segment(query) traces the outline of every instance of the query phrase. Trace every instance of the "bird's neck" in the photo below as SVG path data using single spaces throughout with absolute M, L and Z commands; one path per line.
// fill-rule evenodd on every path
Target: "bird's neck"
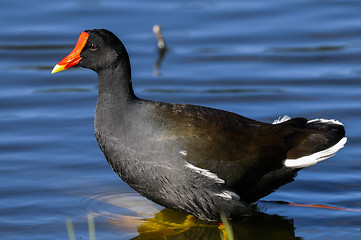
M 129 114 L 132 110 L 132 106 L 138 98 L 135 95 L 132 87 L 130 66 L 129 61 L 114 67 L 98 71 L 98 97 L 95 116 L 95 130 L 103 130 L 112 131 L 113 127 L 121 125 L 126 119 Z
M 114 104 L 119 104 L 123 101 L 130 101 L 136 99 L 136 97 L 133 90 L 131 78 L 131 72 L 130 65 L 129 61 L 125 61 L 120 63 L 115 66 L 111 66 L 108 68 L 98 71 L 98 77 L 99 97 L 106 98 L 112 98 Z

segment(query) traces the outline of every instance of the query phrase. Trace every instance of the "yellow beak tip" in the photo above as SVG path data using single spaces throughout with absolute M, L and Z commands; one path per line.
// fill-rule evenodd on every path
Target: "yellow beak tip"
M 57 64 L 53 69 L 51 73 L 52 74 L 65 70 L 65 65 L 59 65 Z

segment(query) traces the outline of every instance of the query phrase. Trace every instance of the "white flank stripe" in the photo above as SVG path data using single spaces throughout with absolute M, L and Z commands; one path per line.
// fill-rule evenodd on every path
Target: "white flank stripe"
M 183 150 L 179 151 L 180 154 L 184 156 L 187 156 L 188 155 L 187 151 Z
M 272 124 L 275 124 L 273 125 L 278 124 L 279 124 L 287 121 L 291 119 L 292 118 L 286 115 L 285 115 L 281 117 L 280 117 L 272 122 Z
M 344 147 L 345 143 L 346 143 L 348 138 L 344 137 L 336 144 L 327 149 L 314 153 L 310 155 L 295 159 L 286 159 L 284 163 L 285 167 L 296 168 L 302 168 L 307 167 L 313 165 L 330 157 L 334 156 L 337 151 Z
M 198 173 L 213 180 L 218 183 L 225 183 L 225 181 L 217 176 L 217 175 L 213 173 L 208 170 L 200 168 L 197 167 L 189 163 L 187 163 L 184 165 L 188 168 L 192 169 L 193 171 Z
M 324 123 L 335 124 L 340 125 L 344 126 L 343 125 L 340 121 L 333 119 L 312 119 L 314 120 L 309 120 L 308 123 L 317 122 Z
M 227 191 L 223 191 L 220 193 L 216 193 L 215 195 L 228 200 L 233 200 L 231 199 L 239 200 L 240 198 L 236 193 L 229 191 L 225 190 Z

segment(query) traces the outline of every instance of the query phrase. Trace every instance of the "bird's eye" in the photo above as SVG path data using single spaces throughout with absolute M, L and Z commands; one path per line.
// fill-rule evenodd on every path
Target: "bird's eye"
M 90 49 L 92 51 L 93 51 L 97 50 L 97 46 L 95 44 L 91 44 Z

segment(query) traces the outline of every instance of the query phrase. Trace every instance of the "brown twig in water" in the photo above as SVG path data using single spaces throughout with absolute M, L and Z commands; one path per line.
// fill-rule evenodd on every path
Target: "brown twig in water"
M 361 212 L 361 210 L 357 209 L 346 208 L 340 207 L 329 206 L 320 204 L 307 204 L 293 203 L 282 201 L 260 201 L 263 202 L 269 202 L 279 204 L 283 204 L 293 206 L 304 207 L 308 207 L 324 209 L 341 210 L 346 211 Z
M 165 42 L 163 36 L 161 32 L 161 28 L 160 25 L 154 25 L 153 27 L 153 31 L 157 39 L 158 48 L 161 49 L 165 49 L 166 47 Z
M 157 39 L 158 53 L 158 58 L 154 66 L 154 74 L 155 76 L 159 76 L 160 74 L 159 69 L 162 61 L 164 57 L 167 50 L 167 48 L 165 42 L 165 41 L 161 32 L 161 27 L 158 25 L 154 25 L 153 27 L 153 31 Z

